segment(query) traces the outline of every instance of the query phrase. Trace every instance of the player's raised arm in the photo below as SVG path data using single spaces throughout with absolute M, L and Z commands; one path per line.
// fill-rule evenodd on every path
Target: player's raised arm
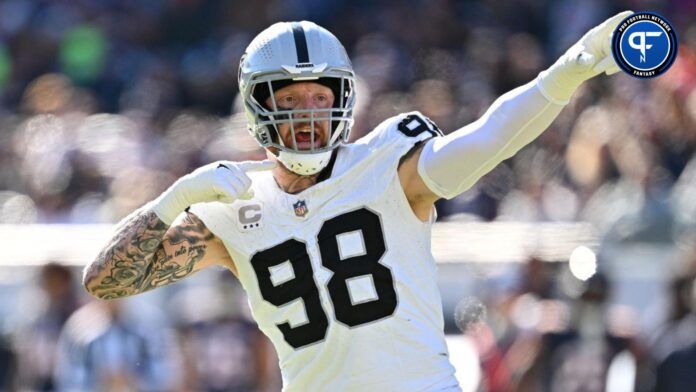
M 252 197 L 250 187 L 251 181 L 245 172 L 253 170 L 267 170 L 276 166 L 271 161 L 258 162 L 217 162 L 204 166 L 181 178 L 159 197 L 127 217 L 119 224 L 111 241 L 104 247 L 95 260 L 84 269 L 83 284 L 89 293 L 101 299 L 114 299 L 141 293 L 179 280 L 205 267 L 216 264 L 231 266 L 232 262 L 222 243 L 215 237 L 195 215 L 188 213 L 182 219 L 175 221 L 179 214 L 189 206 L 196 203 L 217 201 L 228 202 Z
M 569 101 L 572 94 L 584 81 L 604 72 L 609 75 L 619 70 L 611 55 L 611 35 L 618 23 L 633 12 L 625 11 L 610 18 L 586 34 L 551 66 L 532 81 L 505 94 L 496 100 L 480 119 L 444 137 L 431 139 L 414 158 L 419 160 L 404 165 L 405 170 L 418 172 L 419 176 L 409 176 L 420 181 L 409 180 L 403 188 L 410 200 L 424 199 L 430 203 L 440 197 L 451 198 L 465 191 L 502 161 L 510 157 L 541 134 L 552 122 Z M 404 175 L 400 172 L 403 182 Z

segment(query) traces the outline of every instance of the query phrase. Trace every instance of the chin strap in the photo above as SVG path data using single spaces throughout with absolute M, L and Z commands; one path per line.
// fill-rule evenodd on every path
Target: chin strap
M 307 154 L 302 154 L 285 151 L 280 151 L 278 155 L 278 160 L 291 171 L 300 175 L 312 175 L 317 173 L 327 166 L 331 158 L 332 151 L 327 151 L 319 153 Z

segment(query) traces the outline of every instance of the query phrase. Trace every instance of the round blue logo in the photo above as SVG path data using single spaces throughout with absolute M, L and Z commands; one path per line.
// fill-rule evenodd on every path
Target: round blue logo
M 654 13 L 644 12 L 631 15 L 622 21 L 615 29 L 612 40 L 612 53 L 614 59 L 621 69 L 632 76 L 640 78 L 648 78 L 655 77 L 665 72 L 673 64 L 677 51 L 677 40 L 675 30 L 667 20 Z

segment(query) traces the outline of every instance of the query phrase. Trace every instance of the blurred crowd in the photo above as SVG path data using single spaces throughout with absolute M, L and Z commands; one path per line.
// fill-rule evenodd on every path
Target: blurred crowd
M 378 1 L 358 0 L 225 0 L 0 0 L 0 223 L 114 223 L 161 192 L 178 177 L 213 160 L 261 159 L 265 154 L 247 132 L 235 81 L 239 58 L 254 35 L 275 21 L 310 19 L 333 31 L 347 48 L 358 77 L 358 102 L 352 140 L 362 137 L 388 116 L 416 109 L 428 115 L 446 134 L 477 119 L 499 95 L 531 80 L 592 26 L 623 9 L 657 11 L 675 25 L 680 44 L 677 61 L 664 76 L 643 81 L 621 74 L 586 82 L 547 132 L 460 197 L 437 203 L 440 220 L 509 220 L 533 222 L 588 221 L 598 229 L 602 243 L 692 243 L 696 236 L 696 3 L 689 0 L 536 0 L 508 1 L 400 0 Z M 217 278 L 206 292 L 188 291 L 165 301 L 177 317 L 139 303 L 139 317 L 134 317 L 119 303 L 89 303 L 76 287 L 74 272 L 54 263 L 41 268 L 37 281 L 43 306 L 30 306 L 31 312 L 5 336 L 0 333 L 0 389 L 57 390 L 153 390 L 260 391 L 278 388 L 274 353 L 242 310 L 215 301 L 231 277 Z M 685 256 L 674 275 L 667 318 L 656 331 L 639 331 L 631 327 L 631 310 L 606 306 L 613 280 L 601 273 L 582 285 L 567 284 L 559 265 L 531 260 L 519 274 L 519 286 L 486 299 L 490 320 L 465 329 L 479 358 L 485 391 L 531 390 L 595 391 L 631 378 L 636 389 L 682 390 L 681 385 L 695 385 L 692 373 L 681 365 L 696 358 L 696 291 L 693 286 L 696 260 Z M 190 298 L 208 296 L 210 308 L 188 312 Z
M 608 231 L 627 219 L 647 219 L 657 224 L 663 237 L 695 222 L 696 202 L 689 194 L 696 185 L 696 161 L 692 161 L 696 138 L 696 7 L 692 1 L 574 1 L 527 0 L 513 3 L 490 1 L 267 1 L 246 2 L 213 0 L 131 1 L 63 1 L 9 0 L 0 3 L 0 223 L 63 222 L 114 222 L 155 196 L 180 176 L 205 163 L 219 159 L 238 160 L 263 158 L 263 152 L 248 134 L 235 84 L 239 57 L 253 36 L 274 21 L 309 18 L 331 29 L 346 46 L 358 76 L 358 105 L 352 139 L 360 138 L 387 117 L 406 111 L 421 110 L 448 133 L 477 119 L 497 96 L 531 80 L 588 29 L 619 9 L 647 9 L 663 13 L 676 27 L 680 39 L 679 56 L 669 73 L 653 80 L 638 80 L 623 74 L 611 78 L 601 77 L 581 87 L 570 104 L 542 137 L 457 199 L 438 204 L 440 218 L 458 216 L 466 219 L 542 221 L 589 221 Z M 633 235 L 636 228 L 622 227 L 618 235 Z
M 461 376 L 463 385 L 471 385 L 472 374 L 479 391 L 561 391 L 565 392 L 640 391 L 690 391 L 696 381 L 693 365 L 696 360 L 696 250 L 684 255 L 683 268 L 671 278 L 668 289 L 667 315 L 653 331 L 640 331 L 636 309 L 611 302 L 615 284 L 605 272 L 599 272 L 583 282 L 573 278 L 562 264 L 545 262 L 531 257 L 518 272 L 516 282 L 507 290 L 479 294 L 482 299 L 467 297 L 460 302 L 455 313 L 457 326 L 464 334 L 451 349 L 460 362 L 466 362 L 460 351 L 470 351 L 475 359 Z
M 243 291 L 226 270 L 206 271 L 180 284 L 138 297 L 113 301 L 91 301 L 78 283 L 79 271 L 56 263 L 49 263 L 38 269 L 31 281 L 15 294 L 19 311 L 3 320 L 5 328 L 0 328 L 0 391 L 162 391 L 249 392 L 279 391 L 281 383 L 276 355 L 270 343 L 252 321 Z M 611 301 L 615 282 L 602 271 L 583 281 L 573 278 L 563 263 L 550 263 L 532 257 L 513 272 L 513 283 L 505 288 L 477 290 L 476 296 L 463 298 L 454 313 L 457 330 L 447 330 L 451 358 L 465 392 L 544 392 L 661 391 L 678 392 L 691 390 L 696 379 L 692 364 L 696 363 L 696 247 L 683 258 L 682 269 L 670 279 L 665 307 L 667 314 L 652 331 L 640 330 L 637 309 Z
M 39 269 L 33 282 L 15 296 L 20 304 L 16 313 L 5 319 L 8 333 L 0 334 L 0 391 L 164 391 L 247 392 L 280 390 L 280 377 L 276 357 L 271 345 L 252 321 L 242 291 L 228 272 L 212 271 L 197 279 L 198 284 L 176 288 L 164 302 L 151 297 L 146 300 L 132 299 L 112 301 L 89 301 L 79 284 L 75 270 L 57 263 L 48 263 Z

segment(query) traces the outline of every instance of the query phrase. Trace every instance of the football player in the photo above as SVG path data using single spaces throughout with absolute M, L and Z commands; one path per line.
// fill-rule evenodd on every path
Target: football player
M 436 199 L 457 197 L 497 165 L 540 135 L 560 112 L 580 83 L 601 73 L 618 72 L 610 51 L 610 37 L 616 25 L 631 12 L 622 12 L 589 31 L 556 62 L 530 82 L 499 97 L 479 120 L 445 136 L 431 120 L 416 111 L 389 118 L 356 143 L 348 143 L 355 101 L 355 77 L 344 47 L 329 31 L 311 22 L 276 23 L 259 34 L 249 45 L 240 63 L 239 84 L 252 136 L 266 149 L 268 160 L 259 162 L 212 162 L 179 179 L 160 196 L 123 220 L 111 241 L 85 270 L 84 285 L 91 294 L 104 299 L 121 298 L 172 283 L 213 264 L 229 268 L 247 292 L 254 319 L 277 348 L 285 391 L 424 391 L 459 390 L 445 344 L 435 262 L 430 251 L 430 232 Z

